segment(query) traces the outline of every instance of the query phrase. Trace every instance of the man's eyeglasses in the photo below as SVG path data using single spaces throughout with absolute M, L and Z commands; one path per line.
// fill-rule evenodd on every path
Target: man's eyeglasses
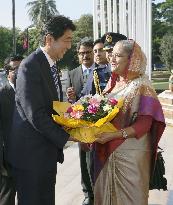
M 89 55 L 93 52 L 91 51 L 87 51 L 83 52 L 78 52 L 78 55 L 82 56 L 87 55 Z

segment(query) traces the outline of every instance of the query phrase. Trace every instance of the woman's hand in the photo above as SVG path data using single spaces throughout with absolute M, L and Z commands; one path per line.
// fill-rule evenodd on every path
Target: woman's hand
M 119 130 L 115 132 L 114 132 L 103 133 L 96 135 L 97 140 L 95 141 L 102 144 L 106 144 L 105 143 L 115 139 L 121 139 L 125 140 L 127 138 L 135 138 L 136 134 L 134 128 L 132 127 L 129 127 L 122 129 L 126 132 L 127 136 L 128 137 L 124 138 L 121 130 Z
M 106 132 L 108 133 L 102 133 L 97 135 L 96 138 L 97 138 L 95 142 L 102 143 L 100 144 L 105 144 L 105 143 L 110 141 L 116 138 L 117 138 L 114 131 L 113 133 L 110 132 Z

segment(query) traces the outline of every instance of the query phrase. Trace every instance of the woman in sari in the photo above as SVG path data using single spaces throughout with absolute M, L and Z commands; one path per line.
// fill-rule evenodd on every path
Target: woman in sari
M 155 159 L 157 151 L 158 143 L 165 127 L 165 122 L 161 106 L 158 100 L 157 95 L 148 78 L 145 74 L 146 64 L 146 58 L 139 45 L 132 40 L 124 40 L 118 42 L 114 47 L 112 57 L 112 61 L 111 65 L 113 71 L 120 76 L 115 86 L 109 95 L 116 98 L 123 98 L 124 100 L 123 106 L 118 114 L 112 122 L 118 130 L 113 133 L 103 133 L 97 136 L 98 138 L 94 146 L 94 191 L 95 205 L 148 205 L 149 183 L 151 175 L 153 171 Z

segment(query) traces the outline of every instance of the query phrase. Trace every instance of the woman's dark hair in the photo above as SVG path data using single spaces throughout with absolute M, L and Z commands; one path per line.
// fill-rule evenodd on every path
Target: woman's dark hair
M 64 32 L 69 29 L 73 31 L 77 30 L 76 29 L 75 25 L 73 24 L 72 20 L 71 20 L 68 18 L 62 15 L 57 15 L 59 16 L 53 16 L 44 26 L 42 31 L 41 32 L 41 45 L 44 45 L 45 41 L 45 38 L 47 34 L 51 34 L 54 38 L 55 40 L 61 37 L 62 35 L 63 37 Z

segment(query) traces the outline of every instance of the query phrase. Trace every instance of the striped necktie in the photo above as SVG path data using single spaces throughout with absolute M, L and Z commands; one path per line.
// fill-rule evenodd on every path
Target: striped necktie
M 58 95 L 59 101 L 61 99 L 60 94 L 61 90 L 60 89 L 60 79 L 58 75 L 57 70 L 56 64 L 54 64 L 51 68 L 51 72 L 55 85 Z
M 84 84 L 87 82 L 89 75 L 92 70 L 93 69 L 85 69 L 83 73 L 83 76 Z

